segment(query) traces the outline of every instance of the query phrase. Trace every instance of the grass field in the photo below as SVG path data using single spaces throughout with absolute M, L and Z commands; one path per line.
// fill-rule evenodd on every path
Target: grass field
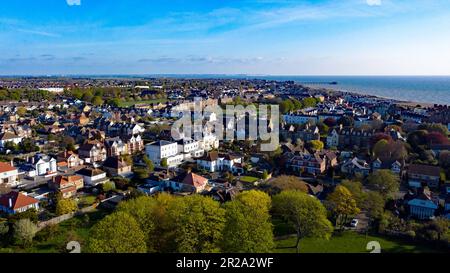
M 121 101 L 119 105 L 121 107 L 131 107 L 137 104 L 148 104 L 159 103 L 163 103 L 167 102 L 167 99 L 153 99 L 155 100 L 151 100 L 133 101 Z
M 101 210 L 97 210 L 87 214 L 90 217 L 78 216 L 63 222 L 58 225 L 53 227 L 51 232 L 45 229 L 37 233 L 34 240 L 33 245 L 25 249 L 18 246 L 11 247 L 6 249 L 0 249 L 0 253 L 55 253 L 67 253 L 66 247 L 68 242 L 73 241 L 78 241 L 81 245 L 81 250 L 83 253 L 83 247 L 86 243 L 89 235 L 89 231 L 91 227 L 105 216 L 106 216 L 107 212 Z
M 371 251 L 366 250 L 367 243 L 371 241 L 377 241 L 381 244 L 381 253 L 433 253 L 438 252 L 438 250 L 428 247 L 418 245 L 414 245 L 402 242 L 403 241 L 374 236 L 367 236 L 352 232 L 345 232 L 340 235 L 335 235 L 329 240 L 310 238 L 303 239 L 300 243 L 300 253 L 367 253 Z M 277 247 L 274 252 L 279 253 L 296 253 L 296 248 L 283 248 L 286 247 L 291 247 L 295 245 L 296 239 L 297 238 L 293 237 L 292 238 L 276 241 Z
M 253 183 L 259 180 L 259 178 L 248 176 L 242 176 L 244 177 L 240 177 L 240 181 L 246 183 Z

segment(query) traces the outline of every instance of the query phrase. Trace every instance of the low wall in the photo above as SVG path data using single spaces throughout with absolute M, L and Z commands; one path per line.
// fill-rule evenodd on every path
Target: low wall
M 48 226 L 55 225 L 70 219 L 74 217 L 74 216 L 81 215 L 88 213 L 96 209 L 98 205 L 96 204 L 93 205 L 85 208 L 84 208 L 76 212 L 71 213 L 59 216 L 46 221 L 40 222 L 38 224 L 38 229 L 41 230 L 46 227 Z

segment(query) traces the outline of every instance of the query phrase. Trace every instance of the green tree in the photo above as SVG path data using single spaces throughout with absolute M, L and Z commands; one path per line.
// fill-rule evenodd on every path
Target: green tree
M 88 248 L 89 252 L 98 253 L 145 253 L 147 250 L 146 246 L 145 235 L 135 218 L 127 213 L 119 211 L 107 216 L 91 228 L 88 244 Z
M 25 116 L 27 112 L 27 109 L 24 107 L 18 107 L 17 111 L 17 115 L 19 115 L 21 117 Z
M 199 195 L 192 195 L 187 197 L 174 199 L 169 205 L 168 209 L 168 213 L 170 220 L 173 224 L 174 240 L 176 244 L 176 252 L 183 253 L 208 253 L 219 252 L 219 245 L 221 241 L 225 220 L 225 210 L 221 208 L 219 203 L 208 197 L 204 197 Z
M 88 91 L 85 91 L 82 97 L 82 100 L 86 102 L 91 102 L 93 98 L 93 95 L 91 91 L 90 90 L 86 90 Z
M 149 252 L 155 252 L 155 248 L 152 236 L 154 232 L 160 233 L 161 230 L 155 231 L 155 222 L 159 220 L 155 216 L 154 210 L 158 204 L 156 199 L 146 196 L 142 196 L 137 198 L 126 201 L 119 204 L 117 211 L 121 211 L 133 216 L 146 236 L 147 250 Z
M 163 158 L 161 161 L 160 165 L 162 166 L 160 167 L 167 168 L 168 167 L 168 163 L 167 158 Z
M 37 226 L 31 220 L 27 219 L 21 219 L 17 221 L 16 221 L 13 226 L 14 234 L 14 238 L 16 242 L 24 247 L 28 246 L 32 243 L 33 239 L 36 234 L 38 230 Z
M 382 216 L 384 212 L 385 202 L 385 201 L 383 197 L 380 193 L 373 191 L 369 191 L 366 196 L 364 204 L 364 208 L 367 212 L 367 215 L 372 219 L 381 219 Z
M 104 102 L 102 98 L 103 97 L 98 96 L 94 96 L 92 100 L 92 102 L 95 106 L 99 106 L 103 104 Z
M 308 187 L 306 183 L 299 178 L 295 176 L 292 176 L 282 175 L 270 180 L 266 183 L 262 184 L 262 187 L 267 189 L 267 192 L 272 195 L 274 195 L 287 190 L 296 190 L 308 193 Z
M 120 104 L 120 100 L 118 98 L 114 98 L 109 100 L 108 101 L 107 103 L 112 106 L 114 107 L 118 107 Z
M 302 100 L 302 103 L 303 107 L 307 108 L 310 107 L 315 107 L 317 104 L 317 100 L 315 98 L 309 97 L 310 98 L 306 98 Z
M 329 239 L 333 231 L 333 227 L 327 218 L 327 212 L 325 208 L 319 200 L 304 193 L 299 191 L 285 191 L 273 197 L 273 207 L 274 213 L 282 218 L 296 230 L 297 239 L 295 247 L 299 252 L 300 239 L 308 237 L 315 237 Z
M 440 241 L 445 234 L 448 234 L 450 222 L 448 219 L 442 217 L 438 217 L 428 224 L 427 229 L 431 230 L 435 232 L 437 236 L 437 240 Z
M 58 215 L 62 215 L 74 212 L 78 209 L 77 203 L 75 200 L 71 199 L 61 199 L 57 202 L 56 209 L 56 214 Z
M 102 185 L 102 188 L 103 192 L 108 192 L 116 190 L 116 188 L 115 183 L 111 181 L 112 182 L 107 182 Z
M 271 218 L 269 212 L 271 205 L 271 199 L 266 193 L 259 191 L 252 190 L 239 194 L 235 200 L 229 202 L 225 205 L 226 211 L 225 215 L 226 221 L 222 243 L 222 251 L 234 253 L 267 253 L 271 251 L 274 246 Z
M 336 220 L 336 225 L 342 228 L 347 222 L 349 216 L 353 216 L 359 213 L 360 209 L 357 206 L 356 201 L 349 190 L 345 187 L 339 184 L 332 193 L 328 195 L 327 200 L 329 203 Z
M 316 151 L 320 151 L 323 150 L 324 146 L 324 143 L 322 141 L 318 140 L 312 140 L 308 143 L 312 150 Z
M 0 222 L 0 238 L 5 235 L 8 234 L 9 230 L 9 227 L 8 222 L 4 221 L 2 222 Z
M 279 106 L 282 114 L 285 114 L 291 111 L 295 110 L 295 106 L 293 102 L 291 100 L 287 99 L 287 100 L 282 101 Z
M 381 139 L 374 145 L 373 150 L 373 154 L 375 158 L 379 157 L 385 154 L 387 147 L 388 149 L 389 144 L 387 140 L 383 139 Z
M 146 156 L 148 155 L 144 155 L 143 158 L 143 160 L 146 165 L 149 172 L 153 172 L 154 170 L 154 163 Z
M 368 176 L 368 187 L 380 193 L 386 199 L 390 198 L 393 194 L 399 190 L 400 183 L 399 182 L 399 178 L 396 174 L 389 170 L 378 170 Z
M 361 208 L 364 206 L 365 199 L 367 194 L 363 191 L 363 184 L 359 181 L 348 180 L 344 180 L 339 184 L 341 185 L 348 189 L 351 193 L 353 197 L 356 201 L 358 207 Z
M 265 180 L 267 180 L 269 176 L 268 171 L 266 170 L 264 170 L 262 175 L 262 179 Z

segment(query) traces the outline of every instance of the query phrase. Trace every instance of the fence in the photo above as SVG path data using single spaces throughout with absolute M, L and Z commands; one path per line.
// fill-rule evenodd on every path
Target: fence
M 38 224 L 38 229 L 41 230 L 46 227 L 48 226 L 55 225 L 70 219 L 78 215 L 82 215 L 92 211 L 96 209 L 98 205 L 96 204 L 93 205 L 85 208 L 84 208 L 76 212 L 71 213 L 59 216 L 46 221 L 40 222 Z

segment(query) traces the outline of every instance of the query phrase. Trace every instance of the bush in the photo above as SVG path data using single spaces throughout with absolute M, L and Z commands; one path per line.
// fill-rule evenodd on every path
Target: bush
M 104 192 L 108 192 L 113 191 L 116 189 L 116 186 L 114 182 L 107 182 L 102 185 L 102 189 Z
M 14 223 L 14 238 L 17 244 L 21 245 L 24 247 L 31 245 L 32 241 L 38 230 L 37 226 L 33 222 L 28 219 L 21 219 Z
M 63 200 L 59 200 L 56 207 L 56 213 L 58 216 L 74 212 L 78 209 L 78 206 L 75 200 L 69 199 L 61 199 Z

